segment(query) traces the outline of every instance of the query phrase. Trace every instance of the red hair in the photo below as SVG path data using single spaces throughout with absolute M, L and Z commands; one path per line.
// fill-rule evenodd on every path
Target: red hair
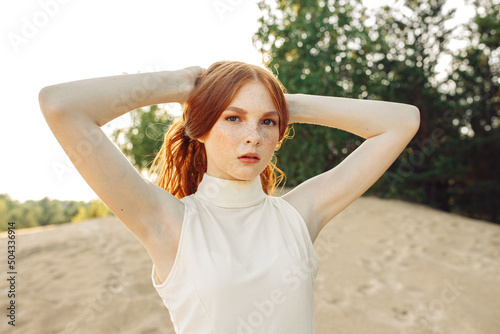
M 156 184 L 179 198 L 195 193 L 203 175 L 207 170 L 207 159 L 204 144 L 197 140 L 209 132 L 222 113 L 229 105 L 240 88 L 245 84 L 251 81 L 257 81 L 263 84 L 267 89 L 279 114 L 279 140 L 276 150 L 280 147 L 283 140 L 288 137 L 289 127 L 288 129 L 289 113 L 284 94 L 285 89 L 276 77 L 268 70 L 255 65 L 231 61 L 221 61 L 213 64 L 202 73 L 188 99 L 183 106 L 183 115 L 171 127 L 165 135 L 163 145 L 153 161 L 149 174 L 153 173 L 157 176 Z M 285 180 L 285 174 L 275 165 L 276 158 L 274 155 L 269 164 L 260 175 L 263 189 L 267 194 L 273 195 L 278 184 Z

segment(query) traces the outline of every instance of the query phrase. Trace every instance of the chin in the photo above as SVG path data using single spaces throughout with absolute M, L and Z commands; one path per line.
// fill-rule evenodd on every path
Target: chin
M 249 181 L 254 179 L 257 177 L 259 177 L 263 170 L 257 170 L 253 169 L 255 170 L 244 170 L 234 171 L 234 172 L 230 174 L 234 179 L 245 181 Z

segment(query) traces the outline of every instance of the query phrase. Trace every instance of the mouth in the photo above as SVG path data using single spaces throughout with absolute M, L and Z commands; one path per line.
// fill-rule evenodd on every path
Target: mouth
M 260 161 L 260 157 L 258 154 L 254 153 L 246 153 L 238 157 L 238 160 L 245 163 L 256 163 Z

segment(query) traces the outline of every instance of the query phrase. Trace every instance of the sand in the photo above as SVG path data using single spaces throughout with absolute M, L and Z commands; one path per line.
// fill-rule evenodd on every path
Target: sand
M 315 290 L 316 334 L 398 334 L 403 333 L 500 334 L 500 226 L 451 214 L 396 200 L 384 200 L 371 197 L 362 197 L 341 213 L 324 228 L 314 244 L 320 263 Z M 7 296 L 8 282 L 6 278 L 0 280 L 1 333 L 39 334 L 44 333 L 117 333 L 170 334 L 174 333 L 168 312 L 151 284 L 150 276 L 152 263 L 144 247 L 118 219 L 111 217 L 78 223 L 16 231 L 17 250 L 16 301 L 16 327 L 9 326 L 6 309 L 10 300 Z M 3 276 L 7 277 L 7 238 L 4 232 L 0 237 Z

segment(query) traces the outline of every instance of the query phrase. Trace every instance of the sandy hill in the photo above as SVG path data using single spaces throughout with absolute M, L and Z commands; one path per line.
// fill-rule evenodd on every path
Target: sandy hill
M 365 197 L 359 199 L 327 225 L 314 244 L 320 261 L 315 291 L 316 334 L 399 334 L 403 333 L 478 334 L 500 334 L 500 226 L 398 201 Z M 152 263 L 142 244 L 114 217 L 58 226 L 17 231 L 16 322 L 15 329 L 8 325 L 8 282 L 5 278 L 0 281 L 1 333 L 41 334 L 46 333 L 124 333 L 163 334 L 174 333 L 168 312 L 151 284 L 150 276 Z M 3 277 L 6 277 L 7 240 L 4 232 L 0 237 Z

